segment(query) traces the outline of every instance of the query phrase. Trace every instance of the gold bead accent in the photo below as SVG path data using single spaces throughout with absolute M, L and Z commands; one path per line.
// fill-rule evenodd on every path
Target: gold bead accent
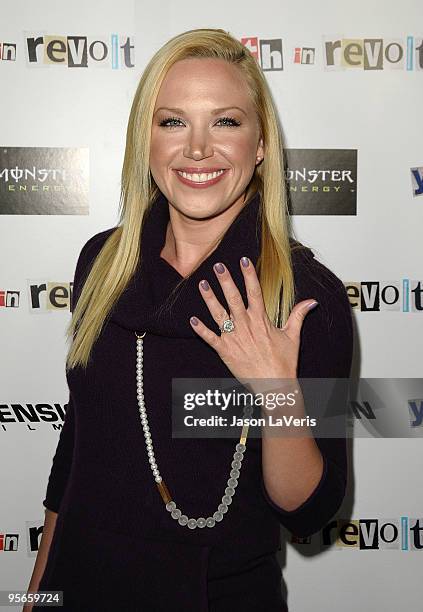
M 244 424 L 246 425 L 243 425 L 241 434 L 239 443 L 246 445 L 247 436 L 248 436 L 249 425 L 248 424 Z
M 166 485 L 163 480 L 161 482 L 157 483 L 156 484 L 159 490 L 161 496 L 165 504 L 173 500 L 172 499 L 170 493 Z

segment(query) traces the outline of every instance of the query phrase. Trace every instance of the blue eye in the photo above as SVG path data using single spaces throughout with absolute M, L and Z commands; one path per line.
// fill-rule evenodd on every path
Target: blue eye
M 235 127 L 241 125 L 239 121 L 231 117 L 222 117 L 222 118 L 218 120 L 221 121 L 229 122 L 230 123 L 225 125 L 228 127 Z
M 159 127 L 177 127 L 182 124 L 181 120 L 176 117 L 168 117 L 159 122 Z M 224 127 L 236 127 L 242 125 L 239 121 L 232 117 L 221 117 L 217 123 L 222 122 L 226 122 L 221 124 Z
M 180 120 L 178 118 L 174 117 L 168 117 L 170 118 L 163 119 L 159 124 L 159 126 L 164 127 L 174 127 L 174 125 L 168 125 L 170 121 L 171 122 L 180 122 Z

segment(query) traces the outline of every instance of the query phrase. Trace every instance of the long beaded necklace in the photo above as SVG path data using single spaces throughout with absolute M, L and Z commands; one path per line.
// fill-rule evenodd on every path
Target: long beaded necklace
M 172 518 L 178 521 L 179 525 L 186 526 L 191 529 L 207 527 L 214 527 L 218 522 L 222 521 L 231 503 L 237 486 L 243 459 L 246 448 L 249 424 L 243 424 L 240 439 L 235 448 L 230 474 L 225 491 L 217 510 L 212 516 L 195 518 L 189 518 L 178 508 L 161 476 L 156 462 L 151 435 L 149 428 L 148 421 L 144 399 L 143 382 L 143 339 L 146 333 L 140 334 L 135 333 L 137 340 L 137 361 L 136 368 L 137 390 L 137 398 L 148 458 L 155 481 L 167 511 L 170 512 Z

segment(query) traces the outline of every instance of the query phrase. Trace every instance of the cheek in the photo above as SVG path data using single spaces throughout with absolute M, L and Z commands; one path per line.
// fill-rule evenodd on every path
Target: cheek
M 180 144 L 179 139 L 175 138 L 176 137 L 170 138 L 165 132 L 155 132 L 153 131 L 151 136 L 150 149 L 150 163 L 165 163 L 172 158 L 176 152 L 180 150 Z
M 219 144 L 219 151 L 238 165 L 243 166 L 250 166 L 254 161 L 256 157 L 256 140 L 249 134 L 237 134 L 236 137 L 228 138 Z

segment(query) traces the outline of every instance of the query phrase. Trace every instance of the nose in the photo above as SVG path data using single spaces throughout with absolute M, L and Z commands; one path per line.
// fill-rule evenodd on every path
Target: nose
M 210 136 L 206 130 L 199 127 L 192 127 L 188 136 L 186 144 L 184 148 L 184 156 L 191 159 L 198 160 L 213 156 L 213 148 Z

